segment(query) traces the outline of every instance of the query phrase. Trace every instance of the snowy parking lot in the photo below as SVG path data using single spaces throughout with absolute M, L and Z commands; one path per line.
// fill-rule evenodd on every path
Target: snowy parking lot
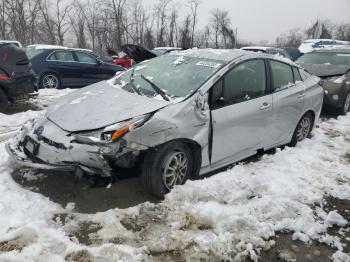
M 244 161 L 203 179 L 188 182 L 183 186 L 176 187 L 161 203 L 144 193 L 135 174 L 129 179 L 124 179 L 106 187 L 92 188 L 71 174 L 25 169 L 14 165 L 9 159 L 4 146 L 7 140 L 12 138 L 26 120 L 42 116 L 49 105 L 71 90 L 41 90 L 39 95 L 22 104 L 11 106 L 6 114 L 0 114 L 0 261 L 118 261 L 164 261 L 168 259 L 179 261 L 274 261 L 350 261 L 350 168 L 350 114 L 336 118 L 323 117 L 316 127 L 312 137 L 292 148 L 287 147 Z

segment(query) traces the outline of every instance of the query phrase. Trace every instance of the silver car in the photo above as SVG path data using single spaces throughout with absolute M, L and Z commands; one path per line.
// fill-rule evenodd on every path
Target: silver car
M 182 184 L 190 177 L 199 176 L 251 156 L 261 151 L 288 144 L 294 146 L 298 142 L 308 137 L 320 114 L 324 93 L 318 78 L 309 74 L 290 61 L 277 56 L 240 50 L 232 50 L 192 49 L 154 58 L 118 75 L 110 80 L 98 83 L 67 95 L 60 101 L 49 108 L 44 118 L 30 121 L 23 126 L 19 135 L 7 144 L 7 150 L 19 164 L 41 169 L 56 169 L 78 171 L 93 175 L 110 176 L 119 168 L 142 167 L 141 177 L 144 185 L 155 196 L 162 197 L 176 185 Z

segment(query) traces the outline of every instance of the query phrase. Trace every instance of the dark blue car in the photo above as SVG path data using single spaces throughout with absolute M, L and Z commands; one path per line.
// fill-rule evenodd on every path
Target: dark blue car
M 108 79 L 114 76 L 116 72 L 124 70 L 121 66 L 111 64 L 102 61 L 99 57 L 88 50 L 82 49 L 73 49 L 57 46 L 35 45 L 27 47 L 27 55 L 32 65 L 33 70 L 38 76 L 40 88 L 52 88 L 75 87 L 80 87 L 92 84 L 104 80 Z

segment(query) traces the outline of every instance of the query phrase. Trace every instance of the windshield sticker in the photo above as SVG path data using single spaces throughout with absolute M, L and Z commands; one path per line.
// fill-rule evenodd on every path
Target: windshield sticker
M 200 61 L 195 65 L 209 67 L 213 68 L 217 68 L 221 66 L 221 64 L 219 63 L 210 62 L 204 61 Z
M 349 54 L 344 54 L 346 53 L 342 54 L 337 54 L 337 56 L 350 56 L 350 52 Z

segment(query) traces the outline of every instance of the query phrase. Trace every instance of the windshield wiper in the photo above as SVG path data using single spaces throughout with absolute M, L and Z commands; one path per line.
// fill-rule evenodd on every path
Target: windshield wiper
M 141 73 L 141 78 L 145 80 L 145 81 L 149 83 L 154 90 L 155 91 L 160 95 L 161 95 L 164 100 L 169 101 L 171 100 L 167 97 L 167 96 L 165 92 L 162 90 L 154 83 L 143 75 Z
M 134 81 L 134 75 L 135 67 L 133 67 L 131 73 L 130 78 L 128 84 L 130 84 L 130 85 L 135 92 L 139 95 L 143 95 L 142 94 L 139 89 L 135 86 Z

